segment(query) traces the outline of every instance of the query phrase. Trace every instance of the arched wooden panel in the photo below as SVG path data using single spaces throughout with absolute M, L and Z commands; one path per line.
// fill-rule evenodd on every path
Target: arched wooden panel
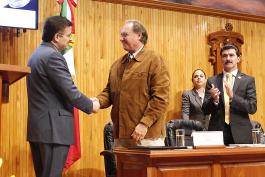
M 237 32 L 231 31 L 233 30 L 233 26 L 230 22 L 225 25 L 225 29 L 208 34 L 207 39 L 207 41 L 210 46 L 210 53 L 209 60 L 213 66 L 214 72 L 214 74 L 217 74 L 222 72 L 223 70 L 223 66 L 221 62 L 221 57 L 220 52 L 222 47 L 226 44 L 232 44 L 236 46 L 240 52 L 240 54 L 242 50 L 241 47 L 244 43 L 244 39 L 243 35 Z M 239 70 L 241 69 L 240 64 L 239 62 L 239 67 L 238 65 Z

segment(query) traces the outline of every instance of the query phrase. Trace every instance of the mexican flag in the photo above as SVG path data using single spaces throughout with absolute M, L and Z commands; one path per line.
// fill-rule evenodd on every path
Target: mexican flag
M 65 58 L 68 65 L 68 67 L 72 76 L 75 77 L 74 59 L 74 53 L 73 49 L 75 33 L 75 24 L 73 8 L 77 6 L 77 0 L 57 0 L 58 3 L 62 5 L 60 15 L 61 16 L 65 17 L 72 22 L 72 41 L 68 47 L 68 48 L 63 51 L 63 54 Z
M 64 17 L 65 17 L 72 22 L 72 41 L 71 43 L 66 50 L 62 51 L 65 58 L 72 77 L 75 77 L 74 58 L 73 44 L 74 44 L 75 24 L 74 17 L 73 8 L 77 6 L 77 0 L 57 0 L 57 1 L 61 6 L 61 10 L 60 15 Z M 76 161 L 81 157 L 80 137 L 79 120 L 79 118 L 78 109 L 74 108 L 74 130 L 75 144 L 71 145 L 69 151 L 67 159 L 64 167 L 64 171 L 68 170 L 69 167 Z

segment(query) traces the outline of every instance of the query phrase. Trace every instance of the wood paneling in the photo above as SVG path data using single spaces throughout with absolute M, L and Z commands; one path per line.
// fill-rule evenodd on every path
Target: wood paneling
M 173 176 L 182 177 L 211 177 L 211 166 L 209 165 L 193 165 L 195 166 L 190 165 L 186 166 L 178 167 L 162 167 L 158 169 L 159 171 L 160 177 L 175 177 Z
M 223 166 L 225 175 L 223 176 L 228 177 L 236 177 L 234 176 L 241 177 L 248 177 L 253 176 L 257 177 L 261 176 L 260 177 L 264 176 L 264 172 L 263 170 L 265 167 L 265 162 L 258 162 L 254 163 L 242 163 L 228 164 Z
M 264 127 L 263 111 L 265 107 L 265 87 L 263 67 L 265 63 L 265 24 L 261 23 L 234 20 L 165 10 L 87 0 L 78 1 L 78 6 L 75 10 L 76 22 L 75 62 L 76 68 L 76 84 L 80 90 L 89 96 L 96 96 L 104 87 L 107 81 L 109 68 L 114 61 L 124 53 L 119 41 L 119 31 L 126 19 L 138 19 L 144 23 L 149 34 L 148 47 L 152 48 L 162 54 L 169 69 L 171 77 L 170 98 L 170 103 L 167 114 L 167 120 L 179 117 L 181 105 L 181 91 L 192 88 L 191 77 L 192 71 L 197 68 L 203 68 L 209 77 L 213 72 L 213 68 L 208 61 L 209 47 L 206 40 L 208 34 L 223 28 L 227 22 L 233 23 L 234 31 L 241 33 L 245 39 L 245 43 L 242 47 L 242 71 L 255 77 L 258 97 L 258 111 L 252 118 L 261 122 Z M 0 122 L 0 156 L 5 160 L 0 170 L 0 176 L 9 177 L 13 174 L 17 177 L 30 177 L 34 176 L 31 156 L 26 138 L 27 110 L 27 102 L 26 83 L 24 78 L 10 87 L 10 94 L 9 103 L 2 106 L 2 118 Z M 82 158 L 74 164 L 65 176 L 70 177 L 104 177 L 104 165 L 103 158 L 98 155 L 103 149 L 103 127 L 110 119 L 110 108 L 89 116 L 80 111 L 80 121 L 82 149 Z M 59 14 L 59 7 L 55 0 L 39 0 L 39 30 L 29 30 L 20 37 L 16 37 L 15 30 L 0 30 L 0 63 L 21 65 L 25 66 L 31 53 L 39 44 L 41 40 L 41 28 L 46 17 Z
M 225 3 L 222 5 L 218 4 L 218 2 L 213 2 L 216 0 L 205 0 L 211 2 L 209 3 L 204 0 L 204 3 L 199 0 L 196 1 L 190 0 L 190 3 L 186 4 L 185 2 L 180 2 L 174 3 L 174 0 L 164 0 L 110 0 L 96 0 L 100 1 L 116 3 L 131 5 L 135 5 L 143 7 L 154 8 L 160 9 L 177 11 L 190 13 L 204 15 L 222 17 L 234 19 L 252 21 L 265 23 L 265 16 L 263 15 L 264 9 L 264 5 L 261 5 L 262 1 L 250 4 L 251 0 L 249 2 L 245 2 L 242 0 L 239 2 L 244 4 L 236 4 L 235 6 L 233 1 L 225 0 L 221 0 Z M 241 7 L 242 5 L 247 8 L 245 10 Z M 234 10 L 230 9 L 234 5 Z M 228 3 L 228 6 L 223 5 Z M 242 9 L 240 11 L 236 10 L 237 9 Z M 249 3 L 250 5 L 246 5 Z

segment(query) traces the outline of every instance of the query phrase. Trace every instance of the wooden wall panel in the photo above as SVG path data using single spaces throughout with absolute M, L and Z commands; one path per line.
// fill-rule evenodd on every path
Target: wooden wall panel
M 170 98 L 170 103 L 167 114 L 167 120 L 180 117 L 181 91 L 192 88 L 191 77 L 192 71 L 197 68 L 203 68 L 209 76 L 213 74 L 213 68 L 208 61 L 209 47 L 206 41 L 207 34 L 223 29 L 227 22 L 233 23 L 234 31 L 242 33 L 245 38 L 245 43 L 242 47 L 243 52 L 242 61 L 242 71 L 252 75 L 256 78 L 256 82 L 258 98 L 258 111 L 252 118 L 261 122 L 264 127 L 263 111 L 265 107 L 265 93 L 263 89 L 265 85 L 265 75 L 263 71 L 265 52 L 265 23 L 259 23 L 242 21 L 163 10 L 117 4 L 87 0 L 78 1 L 78 6 L 75 10 L 76 22 L 75 62 L 76 68 L 76 83 L 81 91 L 90 96 L 96 96 L 104 87 L 107 81 L 109 68 L 114 61 L 124 53 L 119 41 L 119 32 L 126 19 L 137 19 L 142 21 L 145 25 L 149 34 L 148 47 L 152 48 L 162 54 L 169 69 L 171 77 Z M 10 102 L 2 106 L 2 118 L 0 122 L 0 156 L 5 161 L 0 170 L 0 177 L 9 177 L 13 174 L 17 177 L 30 177 L 34 176 L 31 156 L 26 138 L 27 108 L 26 81 L 22 79 L 10 87 Z M 72 166 L 70 170 L 66 173 L 64 177 L 104 177 L 104 165 L 103 158 L 98 155 L 103 149 L 103 127 L 110 119 L 110 108 L 89 116 L 80 111 L 80 120 L 82 151 L 82 158 Z M 39 0 L 39 30 L 29 30 L 20 37 L 16 37 L 13 30 L 7 31 L 2 29 L 0 33 L 0 63 L 26 65 L 28 59 L 33 50 L 38 46 L 41 40 L 41 30 L 45 17 L 59 14 L 59 7 L 55 0 Z

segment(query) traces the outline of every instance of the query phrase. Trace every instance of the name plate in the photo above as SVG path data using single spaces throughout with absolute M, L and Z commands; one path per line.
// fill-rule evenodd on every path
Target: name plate
M 191 136 L 193 137 L 193 143 L 195 147 L 198 146 L 224 146 L 223 133 L 222 131 L 194 131 Z

